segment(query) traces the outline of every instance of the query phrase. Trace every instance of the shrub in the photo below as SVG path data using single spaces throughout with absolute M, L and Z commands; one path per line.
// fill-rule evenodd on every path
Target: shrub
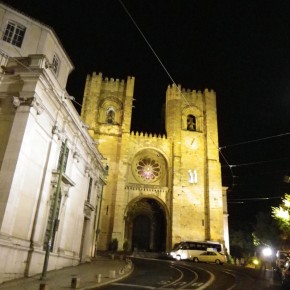
M 123 248 L 124 252 L 128 252 L 129 248 L 129 244 L 127 240 L 125 240 L 123 244 Z
M 109 248 L 110 251 L 115 252 L 118 250 L 118 241 L 115 237 L 110 243 Z

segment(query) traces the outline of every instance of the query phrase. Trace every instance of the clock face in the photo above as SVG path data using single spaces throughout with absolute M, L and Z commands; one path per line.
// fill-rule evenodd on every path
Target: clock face
M 143 152 L 143 154 L 140 154 L 136 156 L 132 165 L 132 170 L 134 175 L 137 180 L 143 183 L 152 183 L 160 179 L 163 173 L 162 166 L 163 162 L 162 161 L 163 158 L 158 154 L 157 155 L 155 151 L 150 154 Z

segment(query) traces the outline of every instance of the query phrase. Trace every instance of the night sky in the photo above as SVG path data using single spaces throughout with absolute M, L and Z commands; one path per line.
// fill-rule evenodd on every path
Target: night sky
M 270 0 L 217 1 L 193 0 L 90 0 L 86 1 L 72 0 L 47 1 L 31 0 L 7 0 L 6 3 L 53 28 L 61 41 L 75 68 L 69 78 L 67 90 L 81 104 L 87 74 L 102 72 L 104 77 L 125 79 L 129 76 L 135 76 L 135 97 L 132 126 L 132 130 L 156 133 L 164 133 L 161 112 L 167 86 L 173 82 L 181 84 L 183 88 L 201 90 L 206 88 L 215 90 L 217 94 L 220 158 L 222 164 L 223 184 L 229 187 L 228 200 L 230 226 L 235 229 L 244 221 L 253 221 L 257 210 L 269 211 L 272 205 L 279 204 L 284 193 L 290 192 L 290 184 L 283 183 L 283 176 L 290 174 L 290 118 L 289 114 L 290 100 L 290 1 Z M 81 107 L 76 103 L 76 107 L 79 112 Z

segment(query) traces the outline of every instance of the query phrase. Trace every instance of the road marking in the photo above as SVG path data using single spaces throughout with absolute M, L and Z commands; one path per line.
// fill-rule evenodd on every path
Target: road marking
M 167 281 L 159 281 L 158 284 L 165 285 L 171 283 L 171 281 L 169 280 Z
M 201 282 L 196 282 L 190 285 L 193 286 L 197 286 L 198 287 L 203 285 L 205 283 Z
M 209 271 L 202 269 L 210 275 L 210 279 L 200 287 L 196 289 L 198 290 L 202 290 L 205 289 L 211 285 L 214 281 L 215 279 L 215 275 Z
M 183 274 L 182 271 L 181 271 L 177 268 L 173 266 L 169 266 L 172 268 L 176 270 L 180 273 L 180 277 L 172 282 L 164 285 L 163 286 L 167 287 L 171 285 L 175 285 L 175 283 L 176 283 L 182 279 L 183 278 Z
M 132 284 L 116 283 L 112 283 L 111 285 L 123 286 L 132 287 L 144 289 L 156 289 L 156 287 L 146 286 Z
M 191 272 L 194 273 L 195 277 L 193 280 L 189 282 L 185 281 L 180 281 L 183 277 L 184 276 L 183 272 L 181 272 L 181 270 L 175 267 L 171 266 L 170 267 L 175 269 L 177 270 L 182 273 L 181 277 L 178 279 L 177 279 L 171 283 L 163 286 L 167 287 L 171 285 L 178 286 L 179 286 L 179 289 L 185 289 L 185 287 L 189 286 L 198 279 L 198 276 L 196 272 L 191 269 L 191 267 L 187 267 L 187 266 L 183 264 L 184 265 L 178 265 L 179 268 L 186 269 L 186 270 Z M 175 266 L 177 266 L 176 263 Z

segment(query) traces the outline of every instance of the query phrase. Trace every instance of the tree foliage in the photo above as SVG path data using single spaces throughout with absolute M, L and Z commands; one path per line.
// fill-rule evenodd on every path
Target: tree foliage
M 277 223 L 278 226 L 281 232 L 281 237 L 283 241 L 283 245 L 286 245 L 290 243 L 290 196 L 289 194 L 285 194 L 284 198 L 282 200 L 282 204 L 279 205 L 279 207 L 272 207 L 272 216 Z
M 233 257 L 239 259 L 243 257 L 245 258 L 250 257 L 253 253 L 253 242 L 252 237 L 249 230 L 246 230 L 241 229 L 237 230 L 232 230 L 230 233 L 230 252 Z
M 279 247 L 280 243 L 280 233 L 279 228 L 277 225 L 276 221 L 272 219 L 270 213 L 268 214 L 264 212 L 259 212 L 256 216 L 256 224 L 254 225 L 254 229 L 253 234 L 254 244 L 256 247 L 261 246 L 270 246 L 275 248 Z

